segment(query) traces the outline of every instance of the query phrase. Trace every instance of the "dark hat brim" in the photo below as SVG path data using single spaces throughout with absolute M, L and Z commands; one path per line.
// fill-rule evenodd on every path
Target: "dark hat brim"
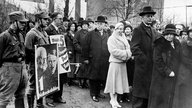
M 153 12 L 143 12 L 139 13 L 140 16 L 147 15 L 145 14 L 150 14 L 155 15 L 157 13 L 155 12 L 151 11 Z
M 98 22 L 107 23 L 107 21 L 101 21 L 98 20 L 94 22 Z
M 165 30 L 162 34 L 163 36 L 168 34 L 172 34 L 176 36 L 178 36 L 178 34 L 174 31 L 167 31 Z
M 87 20 L 89 21 L 86 22 L 90 23 L 90 22 L 94 23 L 94 21 Z

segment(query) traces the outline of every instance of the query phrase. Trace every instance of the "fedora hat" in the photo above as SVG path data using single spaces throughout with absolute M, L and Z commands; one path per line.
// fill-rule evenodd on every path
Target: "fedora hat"
M 163 33 L 162 34 L 162 35 L 173 34 L 176 36 L 178 35 L 176 32 L 176 28 L 174 24 L 167 24 Z
M 20 11 L 16 11 L 12 12 L 8 15 L 11 22 L 18 21 L 27 22 L 28 21 L 25 17 L 23 13 Z
M 142 12 L 139 13 L 140 16 L 142 16 L 146 14 L 151 14 L 155 15 L 156 13 L 152 8 L 151 6 L 147 6 L 143 8 Z
M 98 16 L 96 21 L 94 22 L 100 22 L 107 23 L 106 18 L 107 17 L 102 16 Z

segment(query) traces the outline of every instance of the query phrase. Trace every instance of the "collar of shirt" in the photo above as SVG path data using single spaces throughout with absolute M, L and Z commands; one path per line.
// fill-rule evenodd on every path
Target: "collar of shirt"
M 56 26 L 54 22 L 50 23 L 52 24 L 54 28 L 58 31 L 59 30 L 57 26 Z
M 145 26 L 147 27 L 151 27 L 152 26 L 148 25 L 143 21 L 142 21 Z
M 100 30 L 101 31 L 99 31 L 102 37 L 104 30 Z
M 175 43 L 171 42 L 171 47 L 172 45 L 173 49 L 175 49 L 174 44 Z

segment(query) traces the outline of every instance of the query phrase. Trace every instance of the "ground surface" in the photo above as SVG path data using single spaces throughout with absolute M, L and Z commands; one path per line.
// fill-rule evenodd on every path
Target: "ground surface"
M 109 103 L 109 98 L 108 94 L 103 94 L 107 97 L 104 99 L 100 99 L 100 101 L 98 102 L 93 102 L 90 97 L 89 93 L 89 89 L 82 89 L 76 86 L 71 86 L 69 87 L 64 85 L 63 99 L 65 99 L 67 103 L 65 104 L 56 104 L 56 107 L 54 108 L 111 108 L 110 104 Z M 123 108 L 131 108 L 131 103 L 120 103 L 122 107 Z M 13 101 L 12 104 L 11 102 L 7 108 L 15 108 L 13 104 Z M 50 108 L 52 107 L 48 107 L 46 108 Z M 28 108 L 27 106 L 26 108 Z

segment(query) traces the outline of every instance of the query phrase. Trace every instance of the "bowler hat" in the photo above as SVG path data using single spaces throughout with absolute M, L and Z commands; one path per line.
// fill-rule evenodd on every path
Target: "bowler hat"
M 172 34 L 177 35 L 176 30 L 176 28 L 174 24 L 167 24 L 163 33 L 161 34 L 163 35 Z
M 37 12 L 35 15 L 35 17 L 41 19 L 45 18 L 49 18 L 49 17 L 48 13 L 44 11 L 39 11 L 41 12 Z
M 26 22 L 28 21 L 25 17 L 23 13 L 20 11 L 14 11 L 16 12 L 12 12 L 8 15 L 11 22 L 15 21 L 19 21 Z
M 94 22 L 100 22 L 107 23 L 106 18 L 103 16 L 98 16 L 96 21 Z
M 138 14 L 141 16 L 142 16 L 146 14 L 151 14 L 155 15 L 156 13 L 152 8 L 151 6 L 148 6 L 144 7 L 141 13 Z

